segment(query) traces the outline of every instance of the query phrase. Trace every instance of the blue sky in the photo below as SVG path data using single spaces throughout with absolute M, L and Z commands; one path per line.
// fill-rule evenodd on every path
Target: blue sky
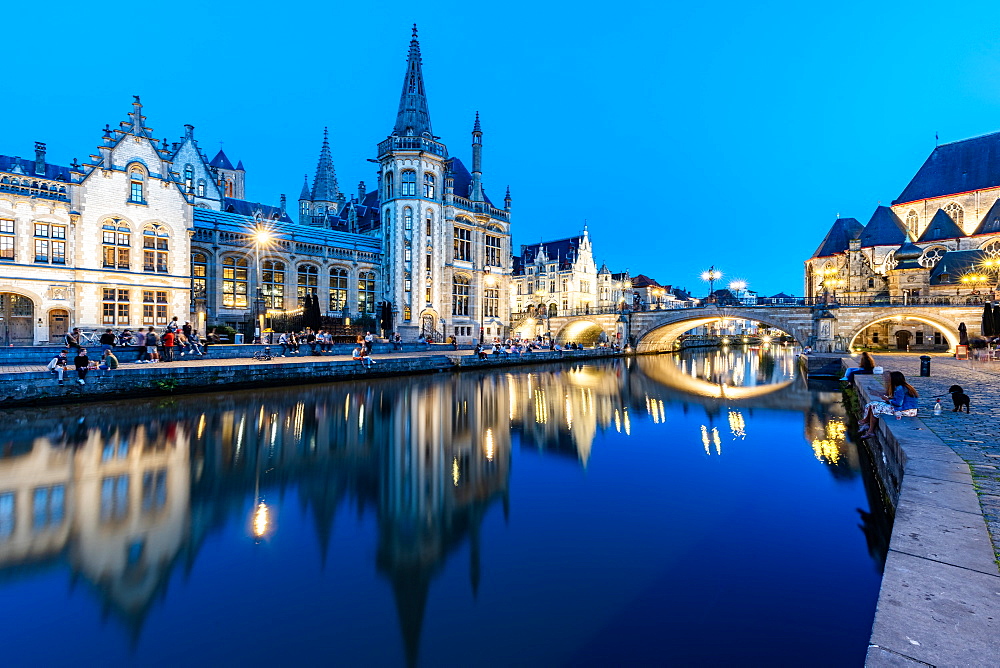
M 411 23 L 418 22 L 433 126 L 454 154 L 468 161 L 473 113 L 480 110 L 484 132 L 484 183 L 496 202 L 512 187 L 514 250 L 521 244 L 576 234 L 587 220 L 600 262 L 704 293 L 698 274 L 712 264 L 763 293 L 802 293 L 802 262 L 813 252 L 838 213 L 866 222 L 877 204 L 893 200 L 934 147 L 936 131 L 942 143 L 1000 129 L 1000 44 L 988 36 L 993 4 L 891 3 L 505 3 L 501 5 L 448 1 L 431 3 L 169 3 L 97 9 L 84 3 L 22 4 L 4 10 L 19 30 L 5 105 L 0 105 L 0 154 L 31 156 L 33 140 L 48 142 L 50 160 L 64 164 L 92 153 L 105 124 L 123 120 L 136 93 L 157 136 L 176 141 L 190 122 L 210 158 L 222 143 L 228 155 L 247 166 L 247 198 L 276 203 L 280 192 L 297 199 L 304 174 L 314 172 L 324 125 L 328 126 L 341 189 L 352 194 L 361 178 L 373 187 L 375 146 L 392 128 L 403 76 Z

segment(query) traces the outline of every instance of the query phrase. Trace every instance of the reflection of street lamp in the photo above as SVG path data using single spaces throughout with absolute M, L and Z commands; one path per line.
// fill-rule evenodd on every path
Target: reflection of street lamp
M 713 264 L 708 271 L 703 272 L 701 276 L 702 280 L 708 281 L 710 284 L 710 291 L 709 296 L 714 302 L 714 282 L 722 278 L 723 275 L 721 271 L 715 269 Z
M 492 275 L 489 268 L 486 268 L 483 280 L 484 288 L 483 292 L 481 316 L 481 324 L 479 342 L 483 346 L 484 340 L 485 315 L 487 300 L 487 289 L 491 287 L 495 284 L 495 279 Z

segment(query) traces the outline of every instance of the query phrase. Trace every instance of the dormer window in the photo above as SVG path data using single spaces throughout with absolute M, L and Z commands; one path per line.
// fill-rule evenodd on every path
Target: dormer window
M 145 204 L 144 195 L 145 172 L 140 168 L 134 167 L 130 169 L 130 193 L 129 202 L 136 203 Z

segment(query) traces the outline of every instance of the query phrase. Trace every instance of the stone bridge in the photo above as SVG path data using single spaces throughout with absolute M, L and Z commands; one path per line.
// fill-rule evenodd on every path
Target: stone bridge
M 627 341 L 640 352 L 673 349 L 681 335 L 697 327 L 729 320 L 749 320 L 785 332 L 803 345 L 810 345 L 818 352 L 845 352 L 850 349 L 858 335 L 869 326 L 885 320 L 908 320 L 928 325 L 941 332 L 953 353 L 959 341 L 959 324 L 965 323 L 970 337 L 980 335 L 983 306 L 979 305 L 938 305 L 844 306 L 827 304 L 815 306 L 783 305 L 749 306 L 708 306 L 686 309 L 651 310 L 621 313 L 601 313 L 530 319 L 515 324 L 514 331 L 527 336 L 550 332 L 558 343 L 571 341 L 590 343 L 601 340 L 603 334 L 610 341 Z

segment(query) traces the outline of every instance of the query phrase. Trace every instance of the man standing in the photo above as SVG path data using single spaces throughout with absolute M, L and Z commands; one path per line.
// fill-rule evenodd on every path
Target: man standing
M 78 375 L 78 379 L 77 381 L 79 385 L 85 385 L 85 379 L 89 369 L 90 361 L 87 355 L 87 350 L 84 348 L 80 348 L 77 355 L 74 360 L 74 364 Z
M 146 348 L 146 353 L 148 358 L 147 362 L 159 362 L 159 354 L 157 348 L 158 336 L 155 332 L 153 327 L 149 327 L 148 331 L 145 338 Z
M 48 363 L 47 368 L 50 372 L 56 374 L 59 386 L 64 384 L 64 376 L 68 361 L 67 357 L 68 349 L 63 349 Z
M 163 362 L 173 362 L 173 353 L 175 341 L 175 332 L 169 329 L 162 337 L 163 351 Z

